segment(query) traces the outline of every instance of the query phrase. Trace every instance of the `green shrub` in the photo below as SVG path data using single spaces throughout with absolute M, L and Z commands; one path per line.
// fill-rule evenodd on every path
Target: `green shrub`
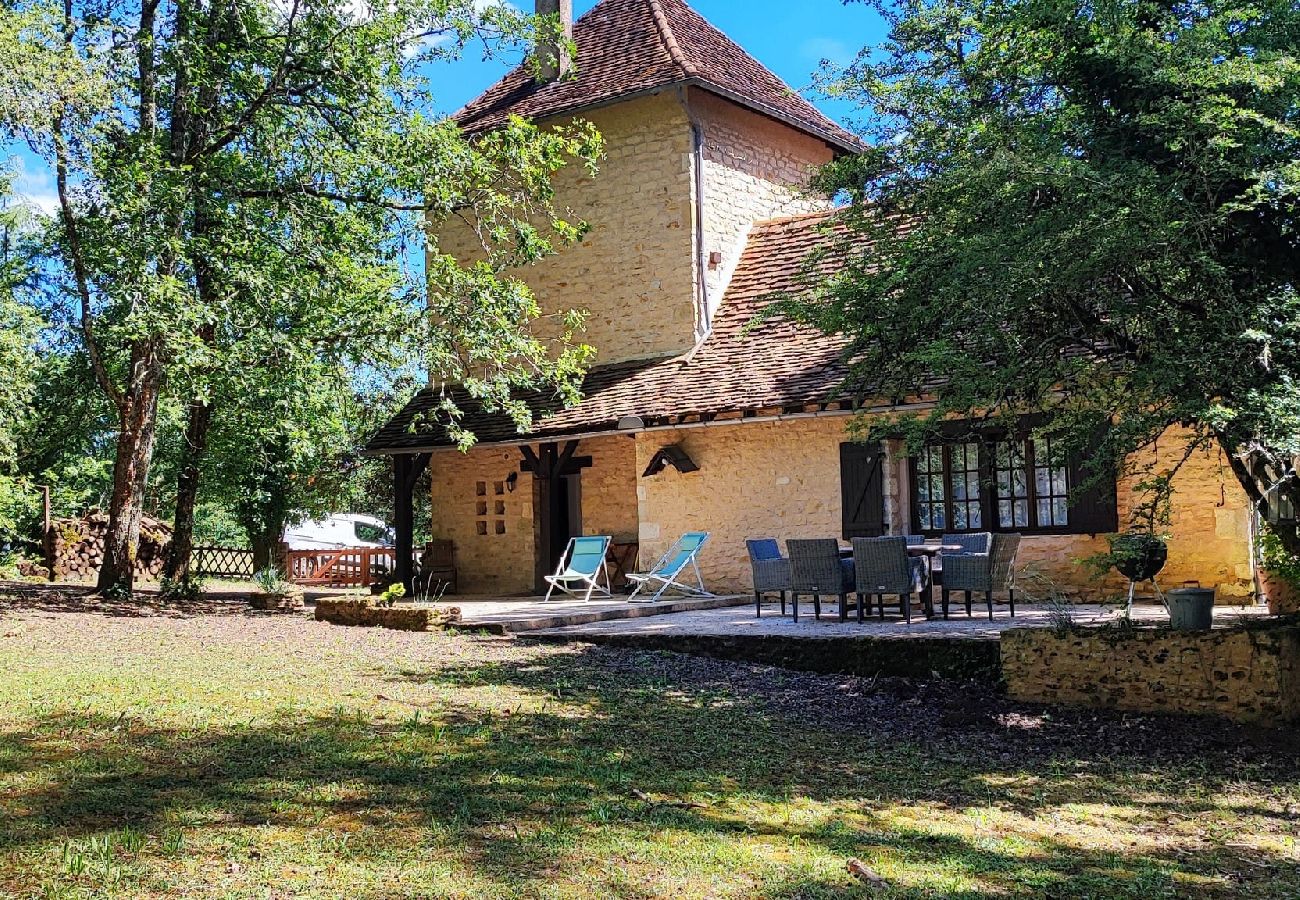
M 164 577 L 160 583 L 160 595 L 165 601 L 180 602 L 194 601 L 201 598 L 205 589 L 205 584 L 203 579 L 193 576 L 187 576 L 180 579 L 175 579 Z
M 283 594 L 289 588 L 290 584 L 279 570 L 274 567 L 267 567 L 253 574 L 253 580 L 263 594 Z
M 1300 558 L 1288 552 L 1274 532 L 1265 523 L 1259 532 L 1258 547 L 1260 566 L 1294 588 L 1300 591 Z
M 403 584 L 399 582 L 390 585 L 376 598 L 376 604 L 382 607 L 393 607 L 399 599 L 405 596 L 405 588 Z

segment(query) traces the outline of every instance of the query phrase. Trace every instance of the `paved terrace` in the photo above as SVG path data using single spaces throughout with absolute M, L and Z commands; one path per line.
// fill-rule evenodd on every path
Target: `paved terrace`
M 921 614 L 914 615 L 910 625 L 888 610 L 884 620 L 874 617 L 859 625 L 851 609 L 849 622 L 838 621 L 838 604 L 824 602 L 821 621 L 813 620 L 811 603 L 801 605 L 799 623 L 795 623 L 790 615 L 781 616 L 779 606 L 765 605 L 762 618 L 756 618 L 751 597 L 744 607 L 689 609 L 658 617 L 594 622 L 535 630 L 534 634 L 577 638 L 614 635 L 697 636 L 777 636 L 816 639 L 851 637 L 997 639 L 1004 630 L 1014 627 L 1049 627 L 1053 624 L 1048 606 L 1018 604 L 1015 618 L 1009 616 L 1006 606 L 996 607 L 993 621 L 988 620 L 986 608 L 974 608 L 972 618 L 954 610 L 949 619 L 926 620 Z M 1122 617 L 1123 608 L 1081 603 L 1069 608 L 1076 625 L 1099 625 Z M 1268 615 L 1265 606 L 1235 606 L 1215 608 L 1215 627 L 1223 627 L 1245 619 Z M 1133 616 L 1136 621 L 1154 623 L 1167 621 L 1167 612 L 1158 604 L 1139 604 L 1134 607 Z

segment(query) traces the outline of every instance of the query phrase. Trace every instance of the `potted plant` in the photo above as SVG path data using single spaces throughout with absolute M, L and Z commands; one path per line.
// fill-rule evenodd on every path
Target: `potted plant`
M 1300 613 L 1300 559 L 1287 551 L 1271 525 L 1263 524 L 1258 537 L 1258 576 L 1260 591 L 1267 600 L 1269 612 L 1274 615 Z
M 259 589 L 250 595 L 251 604 L 255 609 L 292 611 L 303 607 L 303 593 L 300 587 L 287 581 L 277 569 L 270 567 L 254 573 L 253 580 Z

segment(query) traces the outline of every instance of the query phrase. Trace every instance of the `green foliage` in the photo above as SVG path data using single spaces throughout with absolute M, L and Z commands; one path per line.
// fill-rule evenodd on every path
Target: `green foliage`
M 404 597 L 406 593 L 405 587 L 402 583 L 398 582 L 392 584 L 387 587 L 377 596 L 375 601 L 378 606 L 389 608 L 394 606 L 398 600 Z
M 594 173 L 602 142 L 589 123 L 539 128 L 519 120 L 472 142 L 436 113 L 422 72 L 432 61 L 454 57 L 472 39 L 509 49 L 555 26 L 523 16 L 510 5 L 451 0 L 408 0 L 390 5 L 210 0 L 75 2 L 21 1 L 0 8 L 0 65 L 8 76 L 0 97 L 0 135 L 25 141 L 54 170 L 62 203 L 48 242 L 56 262 L 47 272 L 68 347 L 61 347 L 67 374 L 88 375 L 101 397 L 78 442 L 97 443 L 95 459 L 122 459 L 118 477 L 133 473 L 130 491 L 112 493 L 114 522 L 145 504 L 165 508 L 193 484 L 192 473 L 219 470 L 225 483 L 202 497 L 236 515 L 252 541 L 265 544 L 290 517 L 329 509 L 354 491 L 337 467 L 356 477 L 364 467 L 345 464 L 358 439 L 359 381 L 424 368 L 526 422 L 526 411 L 509 396 L 517 386 L 547 384 L 568 397 L 591 351 L 574 341 L 577 314 L 561 313 L 557 339 L 543 338 L 537 301 L 511 271 L 581 237 L 587 226 L 556 207 L 550 181 L 559 170 L 575 163 Z M 483 252 L 477 261 L 457 261 L 430 242 L 430 225 L 453 215 L 472 222 Z M 211 411 L 215 461 L 187 432 L 197 410 Z M 473 440 L 450 407 L 442 413 L 464 445 Z M 149 479 L 156 452 L 164 463 Z
M 1281 579 L 1293 588 L 1300 591 L 1300 556 L 1289 550 L 1280 539 L 1276 531 L 1264 524 L 1258 535 L 1258 550 L 1260 567 Z
M 190 602 L 201 599 L 206 588 L 204 580 L 194 576 L 189 576 L 184 578 L 176 579 L 165 577 L 161 579 L 159 587 L 159 594 L 165 601 L 174 602 Z
M 825 167 L 817 184 L 847 199 L 855 240 L 846 274 L 817 285 L 812 297 L 784 308 L 829 331 L 851 336 L 852 384 L 862 395 L 896 402 L 933 394 L 939 403 L 926 427 L 945 417 L 1046 413 L 1044 428 L 1079 447 L 1103 425 L 1114 424 L 1092 461 L 1099 471 L 1120 468 L 1133 450 L 1153 444 L 1172 425 L 1189 425 L 1192 443 L 1220 442 L 1237 477 L 1256 500 L 1291 469 L 1300 450 L 1300 95 L 1300 7 L 1289 0 L 1179 2 L 1027 0 L 883 0 L 876 4 L 891 26 L 888 41 L 823 80 L 828 91 L 858 101 L 873 113 L 872 150 Z
M 276 567 L 268 567 L 255 572 L 252 579 L 262 593 L 274 595 L 282 594 L 290 587 L 290 583 L 286 580 L 281 572 Z

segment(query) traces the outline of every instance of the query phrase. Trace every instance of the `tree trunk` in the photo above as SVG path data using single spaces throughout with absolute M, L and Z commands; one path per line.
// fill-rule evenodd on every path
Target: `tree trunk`
M 189 404 L 187 411 L 187 423 L 180 467 L 177 478 L 177 490 L 171 547 L 163 572 L 165 577 L 178 581 L 188 579 L 193 548 L 194 517 L 199 486 L 202 460 L 206 452 L 208 435 L 212 419 L 212 404 L 196 400 Z
M 255 572 L 278 566 L 280 562 L 278 550 L 283 532 L 283 524 L 277 527 L 269 527 L 264 531 L 250 535 L 250 541 L 253 553 L 253 566 Z
M 130 591 L 133 587 L 144 493 L 155 447 L 158 403 L 162 377 L 162 367 L 152 344 L 136 345 L 131 356 L 132 385 L 124 398 L 120 420 L 121 428 L 117 443 L 108 529 L 104 539 L 104 554 L 96 588 L 100 593 Z

